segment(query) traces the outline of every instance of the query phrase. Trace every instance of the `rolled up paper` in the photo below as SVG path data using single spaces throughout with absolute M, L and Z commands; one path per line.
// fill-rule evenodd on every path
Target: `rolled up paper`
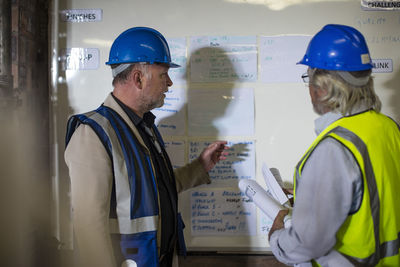
M 264 190 L 256 181 L 248 179 L 239 179 L 239 189 L 257 205 L 271 220 L 275 219 L 279 211 L 287 209 L 281 205 Z

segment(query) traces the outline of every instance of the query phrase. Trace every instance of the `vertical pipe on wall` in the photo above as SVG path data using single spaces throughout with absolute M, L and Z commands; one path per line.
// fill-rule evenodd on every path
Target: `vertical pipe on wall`
M 1 102 L 6 101 L 5 98 L 11 95 L 13 84 L 11 69 L 11 0 L 0 0 L 0 91 L 0 96 Z M 0 104 L 0 105 L 4 105 L 6 102 Z
M 50 61 L 50 78 L 51 76 L 50 101 L 51 118 L 50 125 L 51 131 L 50 138 L 51 138 L 50 142 L 52 146 L 52 155 L 51 153 L 52 161 L 52 224 L 53 234 L 61 244 L 60 215 L 60 194 L 58 156 L 59 152 L 58 153 L 57 130 L 57 117 L 56 113 L 58 100 L 57 98 L 58 92 L 58 33 L 59 35 L 58 26 L 59 16 L 58 18 L 59 0 L 53 0 L 51 8 L 51 27 Z

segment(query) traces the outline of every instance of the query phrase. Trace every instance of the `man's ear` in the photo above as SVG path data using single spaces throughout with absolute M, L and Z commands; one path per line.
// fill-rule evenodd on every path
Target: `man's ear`
M 140 70 L 133 70 L 131 73 L 130 78 L 131 80 L 137 88 L 142 89 L 143 85 L 142 84 L 142 80 L 143 76 Z

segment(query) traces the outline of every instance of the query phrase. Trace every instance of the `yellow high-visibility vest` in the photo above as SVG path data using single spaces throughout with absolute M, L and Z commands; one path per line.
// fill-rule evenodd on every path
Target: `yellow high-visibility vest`
M 319 135 L 297 165 L 294 177 L 294 186 L 296 190 L 296 183 L 300 181 L 302 170 L 309 156 L 322 139 L 329 137 L 336 139 L 352 153 L 361 171 L 363 182 L 363 193 L 361 205 L 358 211 L 348 216 L 336 235 L 337 241 L 334 249 L 351 259 L 366 266 L 400 266 L 399 248 L 400 238 L 400 128 L 394 121 L 382 114 L 371 110 L 355 115 L 341 118 L 330 125 Z

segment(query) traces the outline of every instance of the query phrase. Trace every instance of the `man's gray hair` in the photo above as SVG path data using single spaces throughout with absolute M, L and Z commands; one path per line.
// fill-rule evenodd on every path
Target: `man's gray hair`
M 348 115 L 360 104 L 366 105 L 368 109 L 373 109 L 379 112 L 381 108 L 381 101 L 375 92 L 373 78 L 371 75 L 371 70 L 346 72 L 340 71 L 332 71 L 320 69 L 309 69 L 310 84 L 323 90 L 327 91 L 327 95 L 320 99 L 321 104 L 325 106 L 329 110 L 335 112 L 339 112 L 343 115 Z
M 149 64 L 140 62 L 139 63 L 125 64 L 127 63 L 121 64 L 119 64 L 111 65 L 112 72 L 113 74 L 113 78 L 112 85 L 114 86 L 118 83 L 124 83 L 128 78 L 132 70 L 141 70 L 144 74 L 145 75 L 149 75 L 148 68 Z

